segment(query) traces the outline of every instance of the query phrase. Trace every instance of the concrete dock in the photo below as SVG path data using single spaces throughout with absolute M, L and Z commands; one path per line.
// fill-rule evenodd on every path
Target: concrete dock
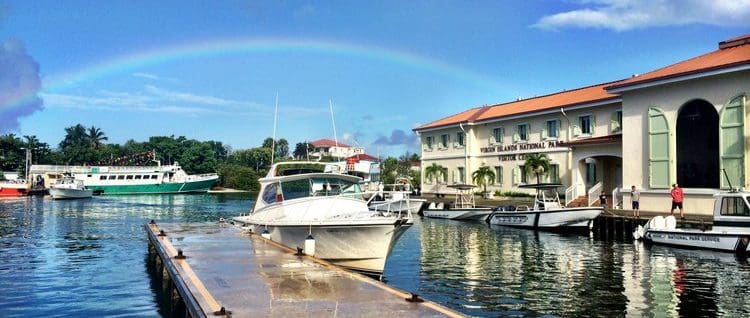
M 164 284 L 171 294 L 173 310 L 176 314 L 192 317 L 220 316 L 293 317 L 463 317 L 459 313 L 362 275 L 345 270 L 313 257 L 294 254 L 296 252 L 256 235 L 246 234 L 235 226 L 223 223 L 177 224 L 163 224 L 157 225 L 152 223 L 145 226 L 149 239 L 149 249 L 157 270 L 164 278 Z

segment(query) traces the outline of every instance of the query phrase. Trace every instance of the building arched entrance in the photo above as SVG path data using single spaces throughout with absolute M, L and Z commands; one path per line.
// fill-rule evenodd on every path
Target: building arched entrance
M 682 106 L 678 114 L 676 129 L 676 179 L 678 184 L 685 188 L 718 188 L 720 180 L 719 147 L 719 116 L 714 106 L 707 101 L 699 99 L 691 101 Z

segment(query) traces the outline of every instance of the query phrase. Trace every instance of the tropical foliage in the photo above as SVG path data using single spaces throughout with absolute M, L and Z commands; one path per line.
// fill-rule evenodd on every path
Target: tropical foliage
M 420 174 L 418 170 L 411 168 L 417 163 L 419 163 L 420 159 L 418 155 L 407 152 L 397 158 L 393 157 L 389 157 L 383 160 L 381 164 L 381 179 L 384 184 L 394 184 L 397 178 L 402 178 L 404 177 L 409 179 L 412 186 L 414 187 L 418 186 L 421 182 Z
M 546 154 L 530 154 L 525 156 L 526 158 L 523 167 L 524 171 L 535 173 L 537 184 L 540 183 L 541 176 L 545 175 L 549 173 L 551 162 Z
M 475 184 L 479 186 L 483 187 L 483 193 L 488 193 L 486 188 L 488 184 L 494 184 L 494 179 L 495 181 L 496 176 L 493 170 L 488 166 L 482 165 L 477 170 L 472 173 L 472 179 Z
M 430 179 L 434 179 L 439 180 L 444 176 L 447 174 L 447 168 L 444 167 L 435 163 L 431 165 L 426 167 L 425 170 L 425 178 Z
M 163 164 L 179 163 L 189 174 L 218 172 L 220 179 L 219 186 L 254 191 L 259 189 L 258 178 L 266 174 L 271 164 L 273 139 L 267 137 L 259 147 L 246 149 L 234 150 L 218 141 L 200 141 L 180 136 L 153 136 L 143 143 L 131 139 L 121 144 L 115 143 L 105 143 L 110 140 L 102 129 L 92 126 L 88 128 L 80 124 L 65 128 L 64 139 L 59 142 L 57 149 L 51 149 L 47 143 L 42 142 L 35 136 L 0 135 L 0 171 L 14 171 L 23 174 L 26 148 L 32 153 L 32 164 L 83 165 L 156 165 L 157 161 Z M 419 155 L 406 153 L 398 158 L 389 158 L 384 161 L 381 170 L 383 181 L 393 183 L 396 177 L 408 176 L 414 186 L 420 183 L 419 172 L 411 169 L 415 161 L 419 161 Z M 289 159 L 289 144 L 286 139 L 282 138 L 275 141 L 273 161 L 277 162 Z M 300 143 L 295 148 L 295 156 L 299 158 L 306 154 L 305 146 L 312 148 L 310 144 Z

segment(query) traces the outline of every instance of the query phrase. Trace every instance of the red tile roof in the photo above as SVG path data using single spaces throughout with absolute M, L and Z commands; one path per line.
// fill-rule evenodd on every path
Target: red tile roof
M 366 154 L 356 154 L 352 156 L 345 158 L 348 159 L 353 158 L 357 160 L 378 161 L 380 160 L 376 157 Z
M 607 87 L 608 90 L 615 90 L 641 84 L 672 78 L 728 68 L 741 65 L 750 64 L 750 34 L 719 42 L 719 49 L 715 51 L 690 59 L 634 77 Z
M 617 82 L 611 82 L 572 90 L 553 94 L 489 106 L 477 107 L 421 126 L 413 129 L 417 131 L 430 128 L 434 128 L 461 123 L 470 123 L 516 115 L 531 113 L 544 110 L 557 109 L 563 107 L 567 107 L 591 103 L 618 99 L 619 95 L 609 93 L 603 88 Z
M 331 147 L 335 146 L 342 147 L 352 147 L 348 145 L 341 142 L 336 143 L 336 141 L 328 139 L 321 139 L 314 141 L 310 142 L 313 146 L 318 147 Z

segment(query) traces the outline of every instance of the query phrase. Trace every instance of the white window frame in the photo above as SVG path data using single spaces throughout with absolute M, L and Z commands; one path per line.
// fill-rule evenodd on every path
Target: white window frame
M 463 148 L 465 147 L 466 139 L 466 135 L 464 132 L 460 131 L 456 133 L 456 140 L 454 146 L 454 148 Z
M 517 137 L 515 138 L 514 143 L 528 143 L 530 139 L 530 124 L 526 123 L 523 123 L 521 124 L 516 125 L 516 133 L 513 135 Z M 525 127 L 525 130 L 526 138 L 524 139 L 521 138 L 520 129 L 521 127 Z
M 439 150 L 443 150 L 448 149 L 448 146 L 450 142 L 450 134 L 442 134 L 441 133 L 439 142 L 438 147 Z
M 425 139 L 425 146 L 424 150 L 428 151 L 432 151 L 434 146 L 434 136 L 426 136 Z
M 578 126 L 580 130 L 580 134 L 577 135 L 577 137 L 590 137 L 594 135 L 594 131 L 595 121 L 593 114 L 583 114 L 578 116 Z M 585 118 L 588 117 L 588 124 L 586 129 L 590 130 L 588 132 L 584 132 L 583 118 L 584 119 Z
M 550 120 L 546 120 L 544 129 L 546 132 L 545 140 L 556 140 L 560 138 L 561 122 L 559 119 L 554 119 Z M 550 128 L 550 123 L 554 121 L 555 128 L 554 132 L 555 136 L 551 136 L 552 132 L 549 128 Z
M 504 127 L 494 127 L 490 132 L 490 136 L 489 141 L 490 139 L 490 144 L 493 145 L 503 144 L 503 140 L 505 136 L 504 129 Z M 497 133 L 497 132 L 499 132 L 499 137 Z

